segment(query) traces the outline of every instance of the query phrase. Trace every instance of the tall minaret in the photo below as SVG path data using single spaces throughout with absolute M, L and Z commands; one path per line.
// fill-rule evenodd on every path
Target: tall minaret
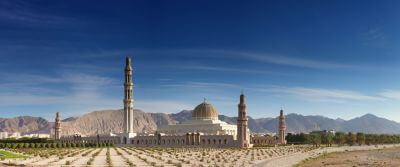
M 125 75 L 124 92 L 124 101 L 123 99 L 124 105 L 124 133 L 133 133 L 133 100 L 132 91 L 133 87 L 132 78 L 132 70 L 131 61 L 130 57 L 126 57 Z
M 286 144 L 285 133 L 286 135 L 286 128 L 285 117 L 283 113 L 283 109 L 280 110 L 279 123 L 278 135 L 279 144 Z
M 61 120 L 59 112 L 57 112 L 56 115 L 55 121 L 54 132 L 54 136 L 55 140 L 57 140 L 61 138 L 61 134 L 60 136 L 61 130 Z
M 245 97 L 243 93 L 240 96 L 240 102 L 238 105 L 238 109 L 237 128 L 237 136 L 238 146 L 244 148 L 246 148 L 250 146 L 250 138 L 247 130 L 248 128 L 248 121 L 246 107 L 245 101 Z

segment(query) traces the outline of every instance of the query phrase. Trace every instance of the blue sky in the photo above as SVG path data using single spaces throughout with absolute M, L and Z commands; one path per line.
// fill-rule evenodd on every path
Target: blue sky
M 134 88 L 135 106 L 147 112 L 178 112 L 184 109 L 192 109 L 205 98 L 216 107 L 221 114 L 236 116 L 240 91 L 244 91 L 247 97 L 249 115 L 256 118 L 277 116 L 281 106 L 289 113 L 308 115 L 321 115 L 333 118 L 350 119 L 368 113 L 400 122 L 400 55 L 400 9 L 400 1 L 311 1 L 182 1 L 120 1 L 112 3 L 108 1 L 5 1 L 0 2 L 0 117 L 11 117 L 19 115 L 41 116 L 52 120 L 56 112 L 61 112 L 63 117 L 80 115 L 94 110 L 122 108 L 124 56 L 131 55 L 134 68 Z

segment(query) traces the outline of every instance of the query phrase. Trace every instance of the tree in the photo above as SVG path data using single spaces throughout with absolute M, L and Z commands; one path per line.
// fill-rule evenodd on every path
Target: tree
M 339 145 L 340 146 L 344 145 L 344 144 L 346 141 L 346 137 L 344 132 L 336 132 L 334 138 L 335 143 Z
M 357 138 L 357 142 L 360 146 L 365 143 L 365 139 L 366 139 L 365 135 L 362 133 L 357 133 L 356 138 Z
M 310 141 L 313 145 L 317 147 L 320 146 L 321 142 L 321 135 L 317 133 L 312 133 L 314 134 L 310 134 Z
M 321 136 L 321 139 L 322 143 L 329 147 L 332 146 L 333 140 L 333 134 L 329 132 L 325 132 L 327 133 L 323 133 Z
M 349 146 L 353 146 L 356 142 L 357 139 L 355 134 L 354 134 L 350 132 L 349 132 L 346 138 L 346 142 Z

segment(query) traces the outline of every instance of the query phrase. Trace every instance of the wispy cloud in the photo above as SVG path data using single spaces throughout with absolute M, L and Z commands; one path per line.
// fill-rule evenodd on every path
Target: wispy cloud
M 185 109 L 189 110 L 195 108 L 192 105 L 177 101 L 173 101 L 157 100 L 139 100 L 134 102 L 134 108 L 137 108 L 142 110 L 146 112 L 159 113 L 174 113 L 179 112 Z
M 205 58 L 225 60 L 236 60 L 268 64 L 305 68 L 327 70 L 343 70 L 364 71 L 383 70 L 387 71 L 392 69 L 354 64 L 348 64 L 340 62 L 312 59 L 300 58 L 295 55 L 284 55 L 277 53 L 250 52 L 224 49 L 210 49 L 206 48 L 202 49 L 173 49 L 149 50 L 126 48 L 128 49 L 121 49 L 104 51 L 102 50 L 79 53 L 81 58 L 96 58 L 119 57 L 124 57 L 128 55 L 133 57 L 140 56 L 145 57 L 150 55 L 153 57 L 163 59 L 170 59 L 171 57 L 183 59 L 188 58 Z M 180 69 L 203 70 L 225 72 L 263 73 L 268 74 L 283 74 L 278 72 L 272 71 L 249 69 L 232 68 L 232 67 L 211 66 L 206 64 L 195 64 L 193 65 L 180 65 L 168 66 L 171 67 Z
M 217 88 L 239 88 L 239 85 L 229 83 L 225 83 L 209 82 L 198 82 L 188 81 L 188 82 L 170 83 L 165 84 L 162 86 L 166 87 L 170 87 L 187 88 Z
M 60 16 L 55 15 L 53 14 L 43 13 L 39 6 L 36 5 L 27 1 L 9 1 L 5 0 L 0 2 L 0 19 L 15 22 L 24 23 L 25 25 L 28 24 L 32 25 L 33 24 L 51 24 L 70 23 L 77 20 L 71 18 Z
M 167 50 L 142 50 L 134 53 L 141 54 L 166 55 L 170 55 L 190 57 L 208 57 L 213 58 L 232 59 L 236 59 L 248 61 L 253 61 L 261 63 L 265 63 L 281 65 L 297 67 L 317 69 L 342 70 L 368 70 L 371 68 L 366 68 L 362 66 L 328 61 L 324 61 L 312 59 L 299 58 L 291 56 L 286 56 L 278 54 L 268 53 L 260 53 L 240 51 L 219 49 L 171 49 Z M 199 66 L 198 69 L 202 69 L 206 70 L 206 68 Z M 217 69 L 207 68 L 210 70 L 217 70 Z M 225 69 L 218 69 L 221 71 Z
M 122 105 L 121 99 L 105 95 L 105 89 L 109 89 L 115 83 L 114 79 L 98 75 L 86 74 L 82 72 L 80 73 L 64 73 L 57 75 L 19 74 L 12 74 L 0 75 L 4 79 L 0 83 L 0 107 L 9 107 L 30 106 L 34 108 L 38 106 L 55 106 L 70 116 L 85 112 L 89 109 L 120 108 Z M 46 112 L 50 112 L 47 109 Z
M 383 97 L 394 100 L 400 100 L 400 90 L 385 90 L 383 91 L 379 94 Z
M 192 70 L 207 71 L 227 72 L 233 72 L 246 73 L 265 74 L 275 74 L 284 75 L 288 75 L 288 74 L 280 72 L 276 72 L 264 70 L 257 70 L 245 69 L 237 68 L 219 67 L 215 67 L 203 65 L 192 65 L 190 66 L 172 66 L 173 68 L 184 69 Z
M 283 94 L 294 95 L 294 96 L 304 100 L 310 101 L 331 102 L 337 102 L 360 101 L 377 101 L 375 100 L 381 101 L 386 100 L 383 98 L 378 96 L 374 96 L 363 94 L 364 93 L 349 90 L 329 89 L 314 88 L 296 87 L 278 87 L 277 86 L 273 87 L 260 89 L 254 89 L 252 90 Z

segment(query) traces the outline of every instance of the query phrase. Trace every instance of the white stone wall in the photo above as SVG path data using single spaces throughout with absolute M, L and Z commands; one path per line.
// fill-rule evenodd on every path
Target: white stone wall
M 183 135 L 187 133 L 198 132 L 205 133 L 203 134 L 218 135 L 234 135 L 236 140 L 237 130 L 237 126 L 235 125 L 231 125 L 221 121 L 217 120 L 190 120 L 192 121 L 188 121 L 183 124 L 171 125 L 166 125 L 161 127 L 157 129 L 157 132 L 162 133 L 173 135 Z
M 204 135 L 196 133 L 192 133 L 188 135 L 170 136 L 155 135 L 153 136 L 137 136 L 130 139 L 130 145 L 138 147 L 212 147 L 217 148 L 232 147 L 236 147 L 236 141 L 233 135 Z
M 72 136 L 65 136 L 67 137 L 62 137 L 59 141 L 59 142 L 64 143 L 106 143 L 121 144 L 121 141 L 119 136 L 92 136 L 88 137 Z

